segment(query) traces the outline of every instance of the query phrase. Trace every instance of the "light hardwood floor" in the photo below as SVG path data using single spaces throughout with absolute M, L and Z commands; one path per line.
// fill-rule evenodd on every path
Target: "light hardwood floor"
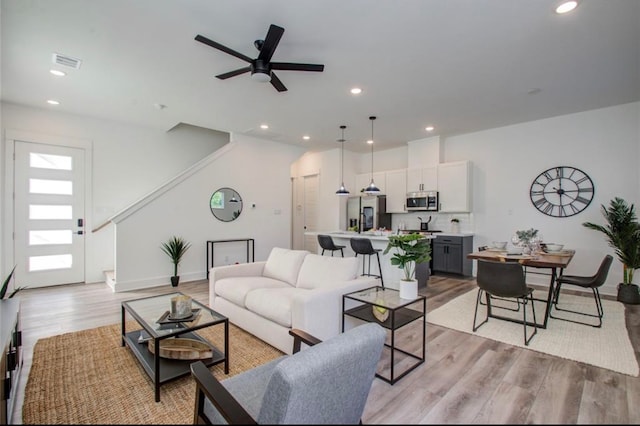
M 378 379 L 374 380 L 363 417 L 364 424 L 450 423 L 459 424 L 509 424 L 518 423 L 579 424 L 640 424 L 640 379 L 493 341 L 472 335 L 429 324 L 427 328 L 426 362 L 392 386 Z M 17 391 L 16 408 L 12 423 L 22 424 L 21 410 L 26 382 L 31 364 L 33 347 L 39 338 L 120 322 L 120 305 L 122 301 L 172 291 L 169 286 L 140 291 L 113 293 L 105 283 L 71 285 L 40 289 L 27 289 L 20 293 L 23 336 L 24 363 Z M 462 279 L 439 276 L 431 276 L 426 290 L 420 291 L 427 296 L 427 311 L 432 310 L 476 286 L 474 279 Z M 626 305 L 626 318 L 631 340 L 638 358 L 640 345 L 640 306 Z M 206 281 L 181 283 L 178 289 L 204 304 L 208 303 L 208 286 Z M 420 342 L 421 325 L 409 325 L 399 338 L 407 342 Z

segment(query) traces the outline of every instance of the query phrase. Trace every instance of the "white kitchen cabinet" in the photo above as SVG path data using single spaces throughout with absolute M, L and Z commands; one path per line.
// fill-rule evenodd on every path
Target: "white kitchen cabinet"
M 438 188 L 440 207 L 440 212 L 471 212 L 471 163 L 468 161 L 457 161 L 459 162 L 439 163 L 437 169 Z
M 386 199 L 386 209 L 387 213 L 406 213 L 405 202 L 406 204 L 407 182 L 407 169 L 401 169 L 399 170 L 388 171 L 385 173 Z
M 368 187 L 371 181 L 371 173 L 365 173 L 361 174 L 356 174 L 356 186 L 353 192 L 355 195 L 360 194 L 362 189 Z M 376 185 L 381 191 L 381 195 L 386 195 L 386 172 L 373 172 L 373 178 Z
M 417 168 L 412 168 L 407 170 L 407 192 L 430 191 L 438 190 L 438 183 L 437 166 L 431 166 L 433 167 Z

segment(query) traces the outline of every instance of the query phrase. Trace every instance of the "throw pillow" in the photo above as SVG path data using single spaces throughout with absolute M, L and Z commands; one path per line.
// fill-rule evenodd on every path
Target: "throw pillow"
M 263 272 L 263 276 L 266 277 L 283 281 L 293 286 L 295 286 L 301 266 L 305 257 L 310 253 L 304 250 L 291 250 L 282 248 L 274 247 L 271 252 L 266 262 Z
M 300 288 L 312 289 L 332 284 L 332 283 L 349 281 L 356 278 L 359 264 L 358 258 L 354 257 L 337 257 L 323 256 L 315 254 L 309 254 L 304 260 L 301 267 L 296 286 Z

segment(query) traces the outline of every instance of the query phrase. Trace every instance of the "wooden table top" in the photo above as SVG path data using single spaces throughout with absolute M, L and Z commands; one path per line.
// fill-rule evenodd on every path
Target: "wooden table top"
M 523 265 L 527 266 L 543 268 L 566 268 L 575 254 L 575 250 L 564 250 L 558 254 L 546 253 L 538 253 L 531 255 L 507 255 L 505 251 L 495 251 L 488 249 L 488 250 L 473 252 L 468 254 L 467 259 L 503 261 L 517 261 Z

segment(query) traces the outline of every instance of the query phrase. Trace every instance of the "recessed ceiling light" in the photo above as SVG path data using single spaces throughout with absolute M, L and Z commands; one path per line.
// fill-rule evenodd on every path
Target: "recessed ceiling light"
M 309 140 L 310 138 L 310 136 L 306 135 L 304 135 L 303 138 L 305 140 Z
M 557 14 L 563 14 L 569 12 L 573 10 L 577 7 L 578 3 L 578 1 L 573 0 L 571 1 L 566 1 L 558 5 L 555 10 Z
M 266 124 L 261 124 L 260 127 L 262 129 L 267 129 L 270 127 Z
M 371 140 L 367 140 L 367 144 L 373 144 L 374 142 L 374 141 L 370 139 Z
M 51 105 L 59 105 L 60 103 L 59 101 L 53 100 L 47 100 L 47 103 Z
M 434 126 L 428 126 L 424 129 L 429 132 L 430 132 L 434 130 Z
M 65 76 L 66 74 L 67 73 L 58 70 L 52 69 L 51 68 L 50 73 L 56 76 Z
M 351 89 L 350 92 L 355 95 L 359 94 L 363 91 L 361 90 L 363 89 L 355 87 Z

